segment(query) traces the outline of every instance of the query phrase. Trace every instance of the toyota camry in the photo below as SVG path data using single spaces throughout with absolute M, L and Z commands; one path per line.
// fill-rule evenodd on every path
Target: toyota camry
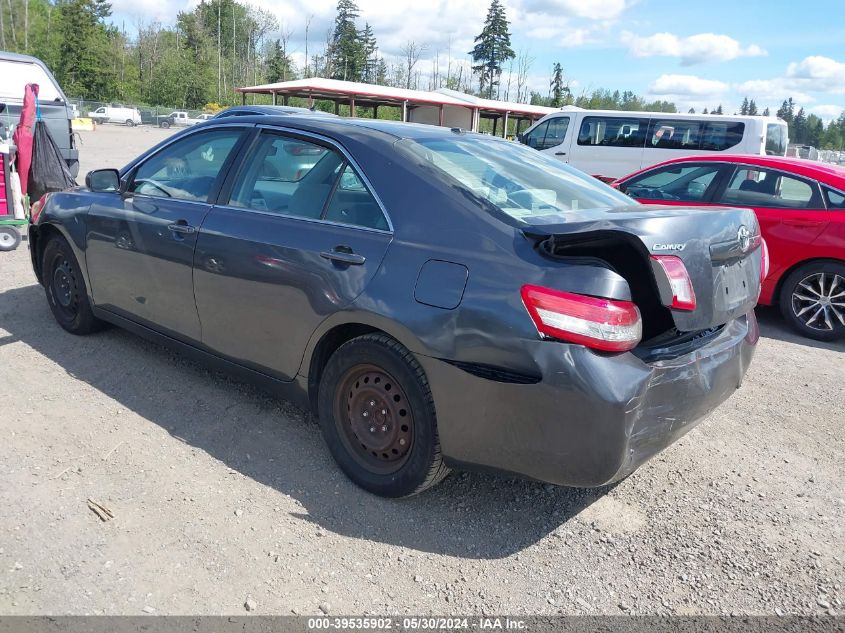
M 293 115 L 230 117 L 199 124 L 167 139 L 120 170 L 91 171 L 83 188 L 49 194 L 36 204 L 29 238 L 33 265 L 56 321 L 71 334 L 89 334 L 109 322 L 232 370 L 308 407 L 315 413 L 332 456 L 352 481 L 375 494 L 396 497 L 417 493 L 441 481 L 452 468 L 489 469 L 562 485 L 596 486 L 619 480 L 688 431 L 740 386 L 759 335 L 753 312 L 766 266 L 765 247 L 754 212 L 747 209 L 645 206 L 570 167 L 521 145 L 457 129 L 379 121 Z

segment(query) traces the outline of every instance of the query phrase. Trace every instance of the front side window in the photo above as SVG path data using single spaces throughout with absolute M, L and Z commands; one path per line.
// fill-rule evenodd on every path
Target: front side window
M 528 146 L 535 149 L 542 149 L 541 146 L 544 140 L 549 123 L 547 121 L 540 124 L 524 136 L 524 143 Z
M 129 190 L 142 195 L 206 202 L 211 194 L 225 162 L 243 132 L 241 129 L 227 128 L 202 132 L 185 137 L 167 146 L 140 165 L 135 172 Z
M 569 117 L 556 117 L 549 121 L 544 140 L 541 145 L 536 149 L 546 149 L 558 146 L 564 141 L 569 123 Z
M 362 227 L 388 230 L 388 224 L 378 204 L 354 169 L 340 152 L 322 145 L 273 133 L 265 133 L 259 140 L 237 178 L 229 205 L 283 215 L 325 220 Z
M 660 168 L 634 178 L 623 185 L 623 190 L 632 197 L 640 199 L 664 200 L 675 200 L 695 202 L 700 202 L 705 200 L 708 188 L 712 184 L 722 168 L 718 165 L 694 164 L 675 165 Z
M 736 170 L 725 191 L 721 201 L 727 204 L 740 206 L 803 209 L 821 208 L 821 202 L 815 186 L 803 180 L 786 175 L 780 172 L 752 167 L 744 167 Z
M 788 132 L 786 124 L 776 123 L 771 123 L 766 125 L 766 134 L 765 151 L 766 155 L 786 156 L 788 141 Z
M 432 175 L 440 179 L 447 187 L 455 187 L 477 202 L 482 209 L 518 222 L 531 223 L 565 222 L 567 215 L 586 209 L 618 207 L 631 204 L 631 199 L 597 180 L 582 173 L 546 154 L 529 150 L 523 146 L 495 139 L 470 135 L 452 138 L 404 139 L 396 142 L 397 149 L 406 154 L 409 160 L 434 169 Z
M 578 138 L 578 145 L 589 146 L 640 147 L 644 146 L 646 134 L 649 124 L 648 119 L 614 117 L 587 116 L 582 122 Z

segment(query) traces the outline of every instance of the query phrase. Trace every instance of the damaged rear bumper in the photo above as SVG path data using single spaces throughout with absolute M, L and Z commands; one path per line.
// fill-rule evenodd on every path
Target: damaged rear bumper
M 759 334 L 754 312 L 728 323 L 719 335 L 698 349 L 677 358 L 646 363 L 631 354 L 601 355 L 581 346 L 537 341 L 533 352 L 542 376 L 536 384 L 517 384 L 480 377 L 441 360 L 423 356 L 418 357 L 427 374 L 437 410 L 439 435 L 445 458 L 455 466 L 508 472 L 555 484 L 584 487 L 599 486 L 619 480 L 685 434 L 738 388 L 750 363 Z

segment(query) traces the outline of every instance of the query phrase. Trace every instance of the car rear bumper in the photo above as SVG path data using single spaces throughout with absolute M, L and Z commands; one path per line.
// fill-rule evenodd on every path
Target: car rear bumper
M 759 334 L 753 312 L 726 325 L 720 335 L 692 353 L 669 360 L 645 363 L 632 354 L 602 355 L 580 346 L 537 341 L 534 355 L 543 376 L 534 384 L 517 384 L 483 378 L 442 360 L 422 356 L 418 358 L 426 371 L 436 407 L 441 444 L 446 460 L 457 467 L 501 470 L 554 484 L 584 487 L 599 486 L 619 480 L 685 434 L 738 388 L 750 363 Z

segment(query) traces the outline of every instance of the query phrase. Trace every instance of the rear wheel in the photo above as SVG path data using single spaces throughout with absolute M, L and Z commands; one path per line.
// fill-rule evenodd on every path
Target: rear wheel
M 56 320 L 68 332 L 79 335 L 89 334 L 101 328 L 103 324 L 93 315 L 86 288 L 78 263 L 68 243 L 62 237 L 52 237 L 44 249 L 42 264 L 42 277 L 48 302 Z
M 375 494 L 387 497 L 402 497 L 416 494 L 440 482 L 449 472 L 442 459 L 437 431 L 434 404 L 423 370 L 410 352 L 389 336 L 372 334 L 356 338 L 342 345 L 330 358 L 320 381 L 318 397 L 318 406 L 321 429 L 334 459 L 345 473 L 354 483 Z
M 130 119 L 129 119 L 124 123 L 129 127 L 134 127 L 135 125 L 134 121 Z
M 165 120 L 160 122 L 159 125 L 161 128 L 168 129 L 170 126 L 170 122 Z
M 4 226 L 0 228 L 0 251 L 6 252 L 15 250 L 21 244 L 21 235 L 15 227 Z
M 793 328 L 805 336 L 818 340 L 831 341 L 845 337 L 845 264 L 831 261 L 812 263 L 800 267 L 791 273 L 784 282 L 780 294 L 780 308 L 783 315 Z

